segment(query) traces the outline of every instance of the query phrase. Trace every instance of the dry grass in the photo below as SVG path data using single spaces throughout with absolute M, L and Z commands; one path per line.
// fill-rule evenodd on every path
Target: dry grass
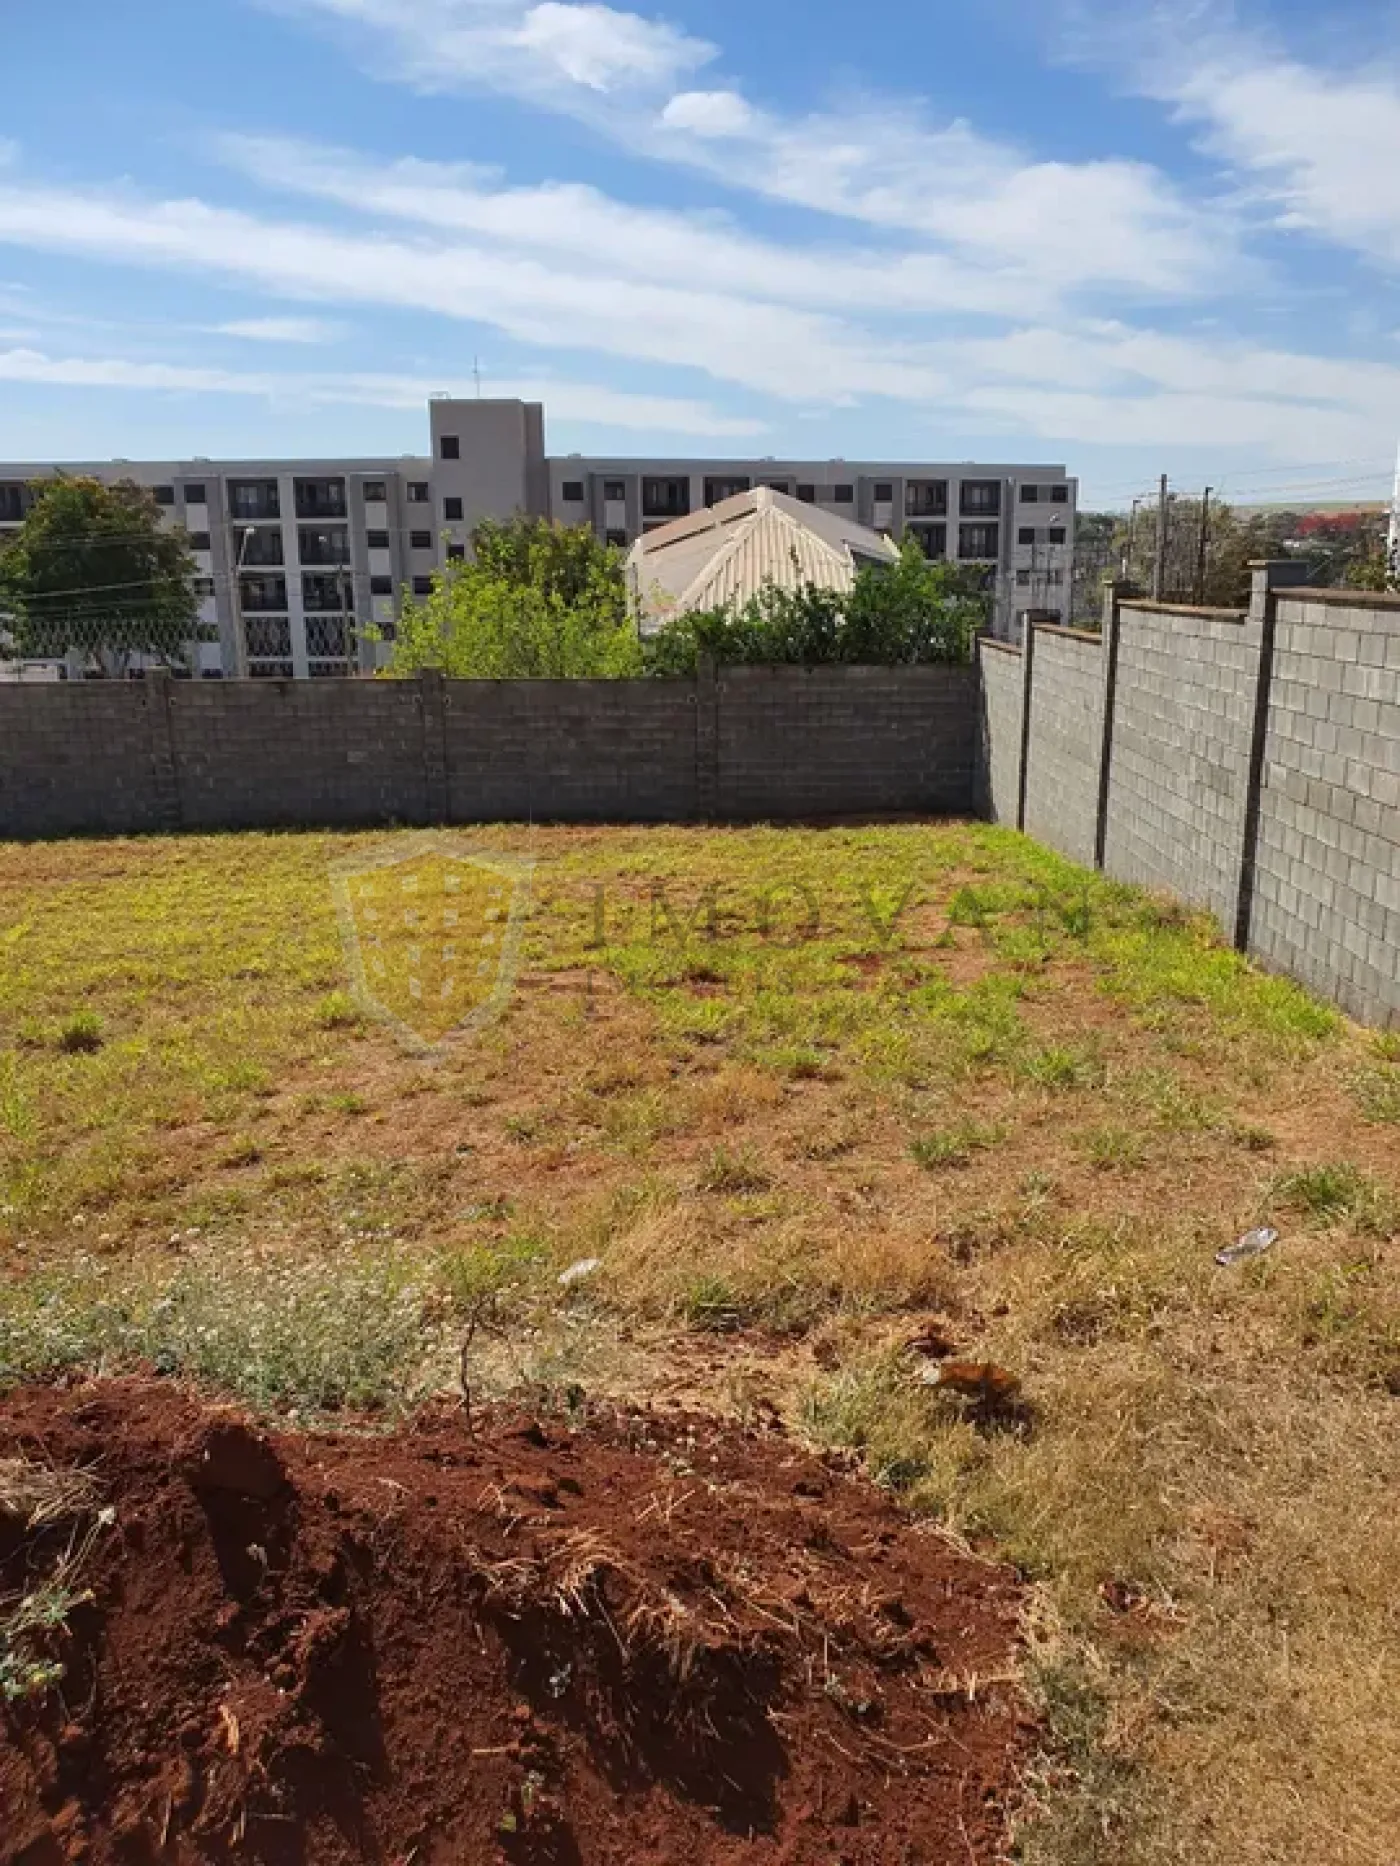
M 1400 1826 L 1400 1628 L 1392 1578 L 1400 1565 L 1400 1305 L 1396 1049 L 1240 962 L 1191 914 L 1092 878 L 1004 831 L 951 825 L 827 831 L 488 831 L 479 840 L 539 864 L 519 983 L 505 1017 L 433 1064 L 408 1052 L 347 995 L 327 870 L 380 838 L 254 837 L 0 848 L 0 1379 L 146 1358 L 284 1413 L 401 1404 L 457 1379 L 467 1329 L 473 1391 L 530 1383 L 567 1401 L 578 1387 L 756 1412 L 777 1405 L 814 1438 L 859 1448 L 875 1476 L 964 1537 L 1009 1551 L 1039 1583 L 1033 1668 L 1055 1738 L 1019 1846 L 1033 1866 L 1368 1866 L 1393 1859 Z M 922 1383 L 904 1345 L 934 1316 L 962 1355 L 1016 1372 L 1028 1407 L 1002 1420 Z M 1283 1233 L 1272 1253 L 1226 1272 L 1214 1251 L 1264 1219 Z M 592 1256 L 602 1268 L 565 1289 L 559 1271 Z

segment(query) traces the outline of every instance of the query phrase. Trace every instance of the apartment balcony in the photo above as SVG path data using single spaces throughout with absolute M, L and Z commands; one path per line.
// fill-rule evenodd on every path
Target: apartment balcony
M 341 519 L 347 516 L 345 485 L 343 479 L 297 479 L 294 483 L 296 517 L 308 519 Z
M 905 500 L 906 516 L 912 518 L 946 516 L 948 508 L 948 485 L 946 481 L 926 481 L 914 480 L 906 483 Z
M 323 613 L 340 614 L 353 606 L 353 583 L 348 571 L 340 574 L 310 574 L 303 576 L 303 608 L 308 613 Z
M 689 480 L 684 478 L 645 478 L 642 484 L 642 515 L 644 519 L 667 521 L 688 515 L 690 510 L 690 491 Z
M 1001 513 L 1002 483 L 998 480 L 966 480 L 961 483 L 960 496 L 960 515 L 964 517 L 996 517 Z
M 232 544 L 233 559 L 247 568 L 260 567 L 281 567 L 284 563 L 284 545 L 280 528 L 236 528 Z
M 315 529 L 302 528 L 299 533 L 299 558 L 302 565 L 334 567 L 349 563 L 349 534 L 345 526 Z
M 285 577 L 259 576 L 245 576 L 240 579 L 240 606 L 245 613 L 287 611 L 287 586 Z
M 279 488 L 276 479 L 230 482 L 228 488 L 229 511 L 232 520 L 237 523 L 277 520 L 281 517 Z

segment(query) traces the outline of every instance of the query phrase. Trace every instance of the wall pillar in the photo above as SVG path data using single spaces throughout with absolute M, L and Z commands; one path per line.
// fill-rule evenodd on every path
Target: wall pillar
M 1105 866 L 1111 794 L 1111 780 L 1123 596 L 1132 592 L 1134 585 L 1111 578 L 1104 582 L 1102 620 L 1103 668 L 1102 731 L 1099 758 L 1099 780 L 1095 835 L 1095 867 L 1102 872 Z
M 1308 566 L 1295 560 L 1262 560 L 1251 564 L 1252 580 L 1249 621 L 1259 629 L 1259 639 L 1250 752 L 1242 834 L 1234 943 L 1237 950 L 1247 952 L 1251 938 L 1259 832 L 1272 684 L 1277 614 L 1277 591 L 1307 584 L 1309 576 Z
M 450 823 L 450 781 L 446 749 L 446 721 L 447 699 L 445 678 L 438 669 L 420 671 L 418 682 L 421 725 L 424 786 L 424 823 L 430 827 Z
M 182 827 L 183 817 L 172 715 L 174 680 L 168 668 L 148 670 L 144 682 L 148 726 L 150 733 L 153 779 L 158 825 L 162 832 L 173 832 Z
M 696 740 L 695 791 L 697 818 L 703 822 L 718 819 L 720 808 L 719 761 L 719 671 L 714 655 L 703 651 L 698 658 L 695 682 Z

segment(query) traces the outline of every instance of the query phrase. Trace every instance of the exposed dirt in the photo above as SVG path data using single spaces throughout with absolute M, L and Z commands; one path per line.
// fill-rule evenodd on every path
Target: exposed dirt
M 25 1390 L 0 1401 L 0 1454 L 89 1471 L 113 1516 L 27 1527 L 0 1513 L 0 1593 L 32 1592 L 66 1550 L 93 1538 L 75 1584 L 92 1595 L 70 1613 L 61 1686 L 0 1710 L 0 1866 L 233 1861 L 285 1866 L 529 1864 L 770 1861 L 792 1866 L 995 1862 L 1032 1729 L 1013 1681 L 1019 1592 L 1012 1576 L 913 1526 L 856 1476 L 800 1452 L 780 1431 L 598 1409 L 574 1420 L 465 1416 L 445 1410 L 396 1435 L 270 1437 L 166 1384 L 148 1381 Z

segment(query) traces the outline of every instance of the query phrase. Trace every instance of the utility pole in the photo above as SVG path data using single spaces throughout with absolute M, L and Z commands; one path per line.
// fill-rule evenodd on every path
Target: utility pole
M 1398 447 L 1389 523 L 1387 552 L 1390 572 L 1392 576 L 1400 575 L 1400 447 Z
M 1125 581 L 1131 579 L 1135 545 L 1135 540 L 1138 512 L 1142 501 L 1140 497 L 1134 497 L 1132 501 L 1125 552 L 1121 561 L 1121 575 Z
M 1194 596 L 1197 606 L 1202 605 L 1204 597 L 1209 534 L 1208 527 L 1209 503 L 1212 491 L 1212 487 L 1206 486 L 1203 491 L 1201 503 L 1200 526 Z
M 1152 600 L 1161 601 L 1164 588 L 1168 532 L 1168 477 L 1165 473 L 1160 476 L 1158 504 L 1157 528 L 1151 589 Z

